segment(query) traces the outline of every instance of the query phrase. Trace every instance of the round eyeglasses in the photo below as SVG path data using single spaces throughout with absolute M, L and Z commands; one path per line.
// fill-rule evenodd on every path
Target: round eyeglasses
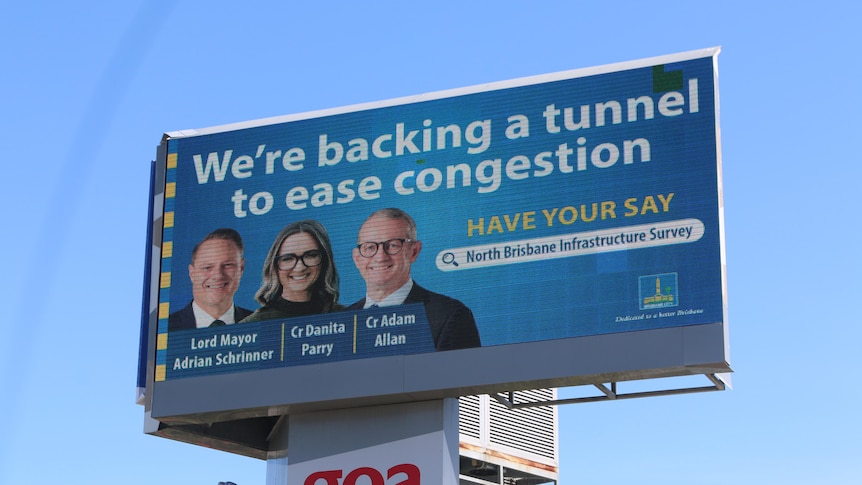
M 406 243 L 414 242 L 413 240 L 405 238 L 396 238 L 381 242 L 364 242 L 358 245 L 357 245 L 360 255 L 366 258 L 372 258 L 378 251 L 381 246 L 386 254 L 391 255 L 398 254 L 403 248 Z
M 277 258 L 276 263 L 279 270 L 285 271 L 289 271 L 295 268 L 298 262 L 302 261 L 303 265 L 307 267 L 312 267 L 320 265 L 322 261 L 322 253 L 318 250 L 309 250 L 300 255 L 298 255 L 291 253 L 282 255 Z

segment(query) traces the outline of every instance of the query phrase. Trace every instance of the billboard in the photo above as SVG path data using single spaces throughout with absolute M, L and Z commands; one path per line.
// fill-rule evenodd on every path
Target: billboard
M 166 133 L 156 163 L 152 270 L 150 380 L 152 416 L 169 421 L 233 412 L 256 416 L 298 408 L 336 407 L 351 400 L 392 401 L 584 382 L 597 379 L 728 371 L 716 59 L 719 48 L 211 128 Z

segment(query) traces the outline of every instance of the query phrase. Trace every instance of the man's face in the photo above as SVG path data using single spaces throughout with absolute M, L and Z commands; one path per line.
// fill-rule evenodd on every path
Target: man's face
M 215 239 L 210 239 L 201 244 L 195 257 L 189 268 L 189 274 L 192 284 L 194 300 L 205 310 L 212 314 L 213 311 L 224 313 L 231 305 L 234 293 L 237 291 L 244 268 L 244 261 L 236 244 L 229 240 Z
M 378 246 L 377 252 L 370 258 L 363 257 L 357 248 L 353 248 L 353 260 L 365 281 L 370 293 L 379 293 L 384 296 L 393 292 L 405 283 L 410 277 L 410 266 L 416 259 L 421 249 L 421 243 L 417 241 L 410 243 L 405 243 L 401 251 L 393 255 L 387 254 L 382 244 Z M 364 223 L 359 232 L 358 243 L 373 242 L 381 243 L 393 239 L 408 239 L 406 222 L 400 219 L 392 219 L 382 216 L 375 216 Z

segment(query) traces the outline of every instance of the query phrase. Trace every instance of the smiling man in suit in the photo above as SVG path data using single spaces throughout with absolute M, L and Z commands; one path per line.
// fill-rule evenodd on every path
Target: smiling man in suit
M 358 244 L 353 250 L 353 261 L 366 283 L 366 297 L 350 306 L 349 309 L 360 309 L 375 306 L 383 307 L 408 303 L 423 303 L 426 313 L 435 347 L 437 351 L 477 347 L 481 346 L 481 342 L 472 312 L 460 301 L 422 288 L 412 278 L 410 272 L 411 265 L 415 262 L 422 248 L 422 243 L 417 238 L 416 224 L 410 215 L 398 208 L 387 208 L 375 212 L 365 220 L 359 231 Z
M 252 313 L 251 311 L 237 306 L 232 302 L 239 285 L 244 268 L 243 245 L 241 237 L 237 231 L 227 228 L 222 228 L 209 233 L 192 251 L 192 263 L 187 267 L 192 284 L 193 300 L 186 307 L 169 315 L 169 332 L 173 331 L 234 324 Z

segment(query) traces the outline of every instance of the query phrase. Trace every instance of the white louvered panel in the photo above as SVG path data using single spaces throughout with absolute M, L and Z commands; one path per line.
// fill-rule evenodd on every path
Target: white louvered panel
M 463 396 L 459 398 L 459 434 L 477 440 L 481 440 L 481 426 L 482 422 L 481 403 L 481 396 Z
M 494 400 L 490 400 L 489 419 L 489 446 L 500 445 L 517 450 L 523 451 L 556 461 L 556 408 L 552 406 L 515 409 L 509 409 Z M 555 399 L 554 389 L 538 389 L 540 390 L 520 391 L 514 393 L 514 402 L 518 403 L 542 401 L 547 401 Z

